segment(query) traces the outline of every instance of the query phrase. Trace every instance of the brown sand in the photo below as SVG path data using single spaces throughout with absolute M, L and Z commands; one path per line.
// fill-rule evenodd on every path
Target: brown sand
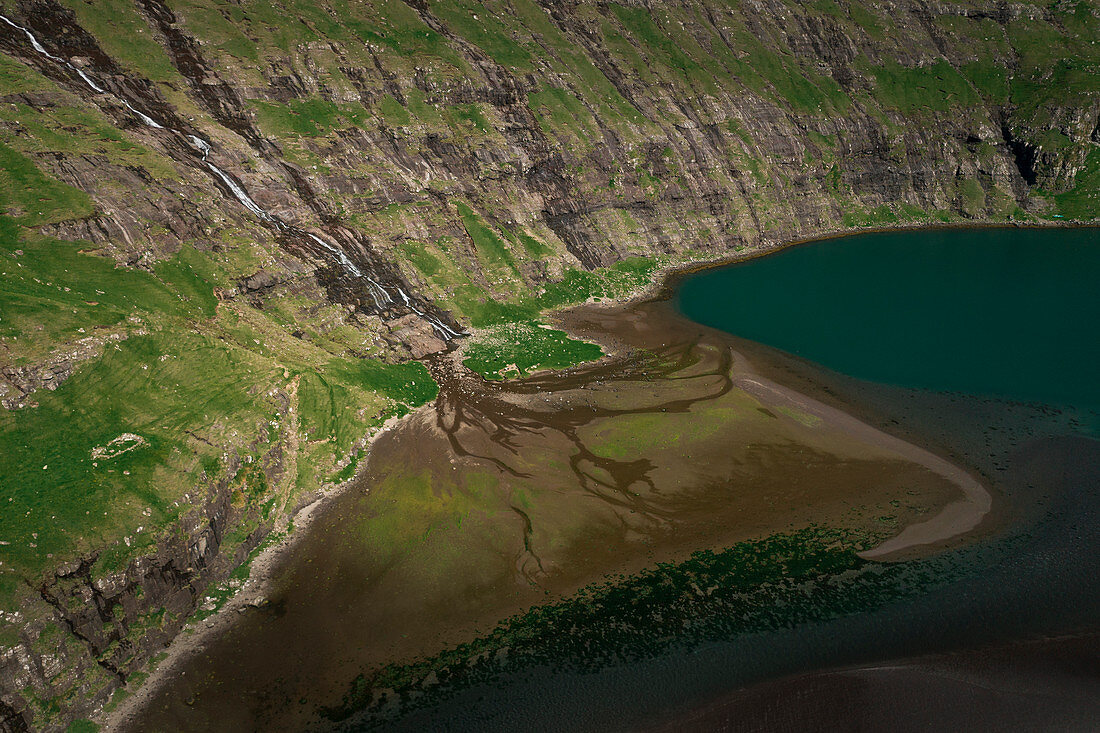
M 979 525 L 992 506 L 992 498 L 988 490 L 967 471 L 918 446 L 874 428 L 846 413 L 751 373 L 736 378 L 737 385 L 749 393 L 773 404 L 786 404 L 818 417 L 834 427 L 873 445 L 886 449 L 905 459 L 925 467 L 955 484 L 963 493 L 963 497 L 946 505 L 932 518 L 906 526 L 898 535 L 869 550 L 857 553 L 866 559 L 879 559 L 917 546 L 941 543 L 971 531 Z
M 337 703 L 358 672 L 429 654 L 483 634 L 502 619 L 612 574 L 684 558 L 693 551 L 817 524 L 857 529 L 880 537 L 892 531 L 880 518 L 892 514 L 897 526 L 930 525 L 902 542 L 907 547 L 944 538 L 970 521 L 951 515 L 921 522 L 928 512 L 975 493 L 973 478 L 939 458 L 756 373 L 724 337 L 668 316 L 645 304 L 618 308 L 586 308 L 566 315 L 571 329 L 616 345 L 615 356 L 593 365 L 506 383 L 485 383 L 443 355 L 429 364 L 441 388 L 435 405 L 422 409 L 378 440 L 350 490 L 314 511 L 310 530 L 257 565 L 255 582 L 200 635 L 183 636 L 148 684 L 110 717 L 111 729 L 237 729 L 307 726 L 316 720 L 314 705 Z M 268 601 L 252 607 L 259 593 Z

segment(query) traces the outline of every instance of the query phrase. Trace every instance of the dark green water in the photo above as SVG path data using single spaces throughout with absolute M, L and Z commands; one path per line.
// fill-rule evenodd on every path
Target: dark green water
M 786 351 L 850 376 L 898 386 L 969 393 L 1083 408 L 1100 408 L 1100 229 L 1051 230 L 1006 228 L 882 233 L 808 244 L 734 266 L 706 271 L 685 279 L 678 293 L 678 306 L 691 320 Z
M 884 564 L 858 558 L 834 529 L 818 527 L 746 541 L 597 582 L 572 596 L 529 609 L 464 643 L 418 659 L 399 658 L 392 665 L 354 667 L 354 654 L 367 646 L 362 603 L 372 578 L 373 572 L 332 543 L 367 509 L 330 513 L 310 530 L 315 545 L 298 545 L 290 582 L 191 663 L 188 674 L 158 699 L 149 729 L 298 729 L 292 722 L 312 718 L 316 729 L 410 731 L 635 731 L 660 722 L 680 732 L 700 711 L 742 689 L 843 666 L 918 667 L 927 653 L 980 653 L 984 644 L 1012 644 L 1053 635 L 1100 635 L 1100 418 L 1100 390 L 1094 382 L 1100 318 L 1100 230 L 960 230 L 853 237 L 810 245 L 683 279 L 675 302 L 689 318 L 740 336 L 728 342 L 770 378 L 834 401 L 871 423 L 938 452 L 981 476 L 995 495 L 996 525 L 958 546 L 920 559 Z M 1057 651 L 1040 659 L 1046 670 L 1005 684 L 1051 691 L 1037 717 L 1058 730 L 1065 683 L 1081 688 Z M 866 706 L 888 704 L 889 694 L 824 700 L 822 709 L 854 730 L 905 730 L 906 715 L 882 713 L 868 728 Z M 701 330 L 661 302 L 630 312 L 639 321 L 672 319 L 659 330 L 690 340 Z M 920 730 L 1021 729 L 1007 707 L 973 726 L 952 718 Z M 747 729 L 793 731 L 829 729 L 812 716 Z M 1096 718 L 1100 720 L 1100 674 L 1088 670 L 1085 682 L 1095 685 Z M 762 709 L 786 709 L 789 695 L 781 690 Z M 330 664 L 341 676 L 313 686 Z M 915 691 L 923 710 L 944 708 Z M 579 383 L 570 377 L 549 388 L 565 391 Z M 316 688 L 323 707 L 306 695 Z
M 838 574 L 825 570 L 790 604 L 748 599 L 748 609 L 674 597 L 647 617 L 638 604 L 661 598 L 674 584 L 663 582 L 624 594 L 608 594 L 581 622 L 555 607 L 546 611 L 567 622 L 553 634 L 516 635 L 495 671 L 438 685 L 406 693 L 411 706 L 345 720 L 347 730 L 574 731 L 640 730 L 658 721 L 685 730 L 697 710 L 741 687 L 824 668 L 883 664 L 943 651 L 977 652 L 985 645 L 1071 633 L 1100 633 L 1100 450 L 1096 366 L 1100 351 L 1100 230 L 1003 229 L 875 234 L 811 244 L 745 263 L 692 275 L 681 282 L 673 301 L 690 319 L 804 358 L 802 363 L 774 353 L 775 363 L 805 377 L 873 423 L 932 447 L 982 474 L 997 494 L 997 506 L 1009 519 L 994 532 L 932 557 Z M 1065 661 L 1052 652 L 1025 682 L 1052 693 L 1041 715 L 1056 729 L 1065 699 L 1058 685 L 1095 683 L 1098 661 L 1065 675 Z M 867 705 L 884 699 L 855 696 L 821 703 L 856 730 L 904 730 L 905 715 L 869 717 Z M 819 718 L 790 719 L 781 725 L 772 718 L 758 730 L 822 730 Z M 985 729 L 1018 729 L 1011 713 L 987 713 L 979 720 Z M 938 710 L 940 699 L 920 699 L 921 709 Z M 688 611 L 693 623 L 683 623 L 671 610 Z M 956 721 L 928 729 L 964 729 Z M 785 710 L 787 699 L 776 699 L 773 708 Z

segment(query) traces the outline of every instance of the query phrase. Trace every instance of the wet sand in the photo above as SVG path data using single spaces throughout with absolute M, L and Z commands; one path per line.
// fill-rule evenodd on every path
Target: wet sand
M 992 497 L 989 491 L 968 471 L 918 446 L 877 429 L 849 414 L 754 374 L 745 374 L 737 377 L 735 383 L 746 392 L 774 404 L 787 404 L 801 411 L 819 418 L 850 435 L 858 436 L 869 444 L 877 445 L 922 466 L 952 482 L 962 490 L 963 496 L 944 507 L 933 518 L 909 525 L 896 536 L 875 547 L 857 554 L 867 559 L 879 559 L 898 554 L 915 547 L 940 543 L 953 539 L 976 528 L 992 508 Z
M 913 556 L 913 548 L 938 547 L 977 528 L 989 514 L 993 504 L 992 494 L 972 469 L 965 468 L 914 443 L 874 427 L 859 416 L 851 406 L 826 403 L 810 395 L 820 391 L 820 386 L 804 380 L 797 389 L 777 382 L 761 371 L 761 366 L 772 366 L 764 359 L 755 363 L 738 350 L 751 347 L 759 354 L 764 350 L 759 346 L 715 332 L 709 332 L 712 337 L 733 343 L 729 348 L 733 366 L 730 371 L 735 387 L 771 406 L 785 406 L 805 415 L 810 415 L 837 430 L 922 466 L 951 482 L 961 490 L 962 496 L 943 507 L 932 518 L 910 524 L 899 533 L 877 546 L 858 553 L 866 559 L 902 559 Z M 671 313 L 666 303 L 645 302 L 640 304 L 610 307 L 611 323 L 598 323 L 593 306 L 563 314 L 561 324 L 577 336 L 600 341 L 615 351 L 631 347 L 631 336 L 624 336 L 622 323 L 637 324 L 655 319 L 664 319 L 670 324 L 687 325 L 678 314 Z M 768 374 L 782 374 L 781 370 L 773 369 Z
M 319 509 L 311 527 L 272 567 L 265 602 L 255 606 L 244 600 L 189 654 L 180 654 L 135 701 L 112 717 L 112 729 L 243 729 L 277 726 L 294 730 L 317 724 L 317 708 L 338 702 L 355 676 L 391 662 L 414 659 L 483 634 L 505 617 L 573 592 L 593 580 L 685 557 L 692 552 L 819 523 L 885 539 L 966 495 L 968 474 L 946 470 L 942 461 L 832 408 L 765 379 L 722 336 L 673 317 L 657 303 L 616 307 L 586 307 L 564 315 L 570 329 L 615 345 L 614 356 L 593 365 L 506 383 L 487 383 L 459 366 L 455 354 L 439 356 L 429 366 L 442 389 L 435 405 L 412 416 L 375 442 L 364 472 L 348 491 Z M 960 525 L 940 522 L 927 539 L 937 539 Z
M 209 617 L 189 624 L 173 639 L 164 656 L 149 673 L 140 686 L 130 691 L 102 722 L 106 730 L 123 730 L 139 725 L 145 707 L 180 674 L 184 674 L 187 665 L 221 634 L 226 633 L 238 620 L 238 615 L 263 606 L 277 576 L 278 569 L 307 533 L 325 505 L 355 484 L 354 478 L 329 490 L 322 496 L 299 510 L 292 518 L 295 529 L 261 551 L 252 561 L 249 576 L 237 592 Z M 411 416 L 389 418 L 367 444 L 367 457 L 377 439 Z
M 484 679 L 447 697 L 437 694 L 425 707 L 401 716 L 388 730 L 489 731 L 540 730 L 565 733 L 646 730 L 659 720 L 678 730 L 698 712 L 744 691 L 753 693 L 753 704 L 777 716 L 760 718 L 748 710 L 743 717 L 754 722 L 750 730 L 771 731 L 801 696 L 815 696 L 814 706 L 785 730 L 836 730 L 874 723 L 872 730 L 906 729 L 915 706 L 927 718 L 941 721 L 930 730 L 963 730 L 975 727 L 966 698 L 984 691 L 947 679 L 911 695 L 907 705 L 894 705 L 893 698 L 906 692 L 886 679 L 862 699 L 814 693 L 815 669 L 877 667 L 876 676 L 890 677 L 892 668 L 920 662 L 929 654 L 1005 646 L 987 676 L 995 682 L 998 664 L 1011 670 L 1013 651 L 1020 640 L 1096 631 L 1100 610 L 1100 587 L 1091 581 L 1100 571 L 1100 440 L 1064 434 L 1073 425 L 1055 410 L 947 395 L 919 394 L 911 401 L 905 390 L 892 389 L 889 414 L 904 414 L 907 422 L 927 410 L 933 421 L 916 420 L 923 429 L 941 420 L 966 447 L 975 437 L 986 449 L 983 475 L 1001 465 L 996 506 L 1026 507 L 1026 514 L 990 530 L 987 524 L 946 550 L 901 563 L 866 562 L 857 573 L 825 580 L 845 597 L 858 600 L 844 614 L 825 614 L 793 624 L 778 623 L 701 637 L 685 634 L 671 645 L 594 667 L 580 665 L 569 654 L 512 665 L 504 676 Z M 1059 668 L 1069 647 L 1036 648 L 1028 663 Z M 692 618 L 736 619 L 741 611 L 724 607 L 714 608 L 692 606 Z M 1000 705 L 1017 711 L 1029 704 L 1029 696 L 1005 689 Z M 877 591 L 884 576 L 901 580 L 900 596 Z M 764 601 L 754 607 L 766 614 L 789 604 Z M 601 657 L 633 646 L 610 640 Z M 1094 655 L 1086 651 L 1080 661 L 1100 676 Z M 646 637 L 660 638 L 657 626 L 638 625 Z M 831 602 L 824 599 L 801 606 L 805 609 L 827 609 Z M 845 721 L 836 727 L 815 728 L 814 715 L 827 722 Z M 1081 700 L 1070 700 L 1064 712 L 1079 710 Z M 729 715 L 735 722 L 741 714 L 734 706 Z M 862 708 L 875 712 L 869 723 Z M 948 439 L 949 450 L 961 442 Z M 609 619 L 596 616 L 597 627 Z

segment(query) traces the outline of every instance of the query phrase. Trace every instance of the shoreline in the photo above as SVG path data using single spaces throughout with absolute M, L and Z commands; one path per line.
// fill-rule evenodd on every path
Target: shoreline
M 967 222 L 922 224 L 918 223 L 902 223 L 869 227 L 833 229 L 816 234 L 783 240 L 762 239 L 756 246 L 745 246 L 740 252 L 711 259 L 668 265 L 656 271 L 652 282 L 633 295 L 623 299 L 603 301 L 584 304 L 588 305 L 613 307 L 668 300 L 674 289 L 676 279 L 705 270 L 738 264 L 774 254 L 796 247 L 814 244 L 863 235 L 896 233 L 903 232 L 998 229 L 1100 229 L 1100 220 L 1085 221 L 1069 220 L 1062 222 L 1009 222 L 990 220 L 975 220 Z
M 872 424 L 853 406 L 843 403 L 829 404 L 804 391 L 805 385 L 791 386 L 771 378 L 768 370 L 762 368 L 735 348 L 729 347 L 734 366 L 731 371 L 732 382 L 741 390 L 766 404 L 783 404 L 819 418 L 839 431 L 896 454 L 902 459 L 921 466 L 952 483 L 962 492 L 962 497 L 943 505 L 935 515 L 925 520 L 907 525 L 899 532 L 876 546 L 855 554 L 865 559 L 887 561 L 907 559 L 907 551 L 928 546 L 942 546 L 979 528 L 994 508 L 992 491 L 976 477 L 973 467 L 961 465 L 935 453 L 910 437 L 900 437 Z M 668 309 L 668 298 L 652 298 L 631 303 L 607 304 L 600 302 L 581 305 L 558 313 L 555 323 L 571 335 L 598 342 L 608 353 L 590 364 L 629 358 L 631 347 L 609 333 L 596 334 L 568 322 L 568 314 L 579 314 L 587 310 L 610 311 L 649 305 Z M 702 325 L 690 322 L 700 328 L 723 333 Z M 672 312 L 674 318 L 684 318 Z
M 904 559 L 907 551 L 931 545 L 942 545 L 969 533 L 981 526 L 993 508 L 993 493 L 976 477 L 972 467 L 959 465 L 933 452 L 912 439 L 900 437 L 872 424 L 850 405 L 841 402 L 840 406 L 827 404 L 804 391 L 805 385 L 791 386 L 772 379 L 767 372 L 734 348 L 729 347 L 734 365 L 731 371 L 732 382 L 741 390 L 766 404 L 783 404 L 814 416 L 845 434 L 896 454 L 902 459 L 923 467 L 954 484 L 963 496 L 943 505 L 935 515 L 926 520 L 907 525 L 901 531 L 872 548 L 856 553 L 862 558 L 872 560 Z M 669 299 L 657 297 L 632 303 L 616 304 L 594 303 L 581 305 L 558 313 L 555 323 L 571 335 L 595 341 L 608 351 L 604 356 L 590 364 L 629 358 L 631 347 L 609 333 L 594 333 L 569 322 L 569 315 L 592 311 L 610 311 L 647 306 L 668 308 Z M 696 327 L 721 333 L 714 329 L 691 322 Z M 671 311 L 674 318 L 684 318 Z
M 745 245 L 742 250 L 712 258 L 667 264 L 654 271 L 651 282 L 625 297 L 586 301 L 545 311 L 541 316 L 552 322 L 558 320 L 560 316 L 576 309 L 589 307 L 610 309 L 652 302 L 668 301 L 674 288 L 676 279 L 705 270 L 733 265 L 768 256 L 796 247 L 863 235 L 905 232 L 998 229 L 1100 229 L 1100 220 L 1087 221 L 1069 220 L 1062 222 L 1007 222 L 996 220 L 975 220 L 967 222 L 947 223 L 901 223 L 890 225 L 825 230 L 820 233 L 779 240 L 763 239 L 755 245 Z M 470 327 L 466 329 L 466 338 L 456 341 L 441 353 L 463 355 L 466 346 L 472 339 L 492 327 Z M 585 364 L 597 364 L 613 354 L 606 354 L 600 358 L 561 369 L 537 369 L 528 373 L 528 377 L 541 372 L 564 370 Z
M 645 305 L 670 307 L 678 280 L 701 271 L 740 264 L 797 247 L 868 234 L 926 231 L 1005 229 L 1100 229 L 1100 223 L 1071 220 L 1062 222 L 1002 222 L 982 221 L 936 224 L 902 224 L 863 228 L 832 230 L 820 234 L 782 241 L 764 241 L 755 247 L 716 259 L 668 265 L 656 271 L 652 282 L 632 295 L 618 300 L 591 301 L 547 313 L 547 319 L 573 337 L 595 342 L 606 352 L 599 359 L 565 368 L 597 364 L 627 357 L 631 348 L 610 334 L 599 334 L 580 329 L 569 322 L 569 315 L 587 310 L 610 311 Z M 865 422 L 860 411 L 842 403 L 845 409 L 819 401 L 796 389 L 768 379 L 770 387 L 805 398 L 822 409 L 839 415 L 883 436 L 898 446 L 906 446 L 905 452 L 912 460 L 955 483 L 963 493 L 963 498 L 945 505 L 933 518 L 904 527 L 898 534 L 875 547 L 858 554 L 865 559 L 882 560 L 905 559 L 907 550 L 928 545 L 944 545 L 976 530 L 986 522 L 995 509 L 992 492 L 974 476 L 977 471 L 973 466 L 961 466 L 908 438 L 902 438 Z M 553 371 L 565 370 L 536 370 L 526 376 Z
M 710 259 L 667 264 L 654 271 L 652 281 L 631 294 L 622 298 L 593 300 L 545 311 L 541 317 L 570 335 L 596 343 L 605 349 L 604 355 L 591 361 L 581 362 L 559 369 L 535 369 L 524 376 L 529 377 L 542 373 L 567 370 L 581 366 L 599 364 L 624 355 L 630 349 L 613 338 L 600 339 L 591 334 L 580 334 L 572 331 L 564 322 L 569 313 L 583 309 L 611 310 L 646 304 L 670 303 L 679 279 L 702 271 L 740 264 L 756 259 L 773 255 L 793 248 L 864 235 L 928 231 L 1004 229 L 1095 229 L 1100 231 L 1100 221 L 1028 222 L 1009 222 L 989 220 L 977 220 L 969 222 L 926 224 L 912 223 L 826 230 L 817 234 L 782 240 L 762 240 L 756 245 L 746 246 L 740 251 Z M 460 362 L 469 339 L 456 343 L 444 352 L 454 355 Z M 488 329 L 471 327 L 467 329 L 469 338 L 475 337 Z
M 252 559 L 249 575 L 237 590 L 212 614 L 198 621 L 189 621 L 160 653 L 167 655 L 153 669 L 145 668 L 148 675 L 133 691 L 124 686 L 117 689 L 130 693 L 112 710 L 104 715 L 102 711 L 92 718 L 104 731 L 125 730 L 138 721 L 141 710 L 168 680 L 169 675 L 203 649 L 210 638 L 227 629 L 248 609 L 261 607 L 266 601 L 266 595 L 276 577 L 274 573 L 284 558 L 304 537 L 309 528 L 326 504 L 350 490 L 361 478 L 377 440 L 433 403 L 427 403 L 404 415 L 387 419 L 366 441 L 355 474 L 344 482 L 322 491 L 322 495 L 288 516 L 288 522 L 293 523 L 293 530 L 263 550 Z
M 839 429 L 866 442 L 891 451 L 907 460 L 922 466 L 953 483 L 962 491 L 963 497 L 943 506 L 937 514 L 927 520 L 906 526 L 901 532 L 870 549 L 855 554 L 863 558 L 876 560 L 922 546 L 935 545 L 952 540 L 978 527 L 992 509 L 992 493 L 964 468 L 938 456 L 917 444 L 890 434 L 867 423 L 848 412 L 825 404 L 797 390 L 772 381 L 750 368 L 734 381 L 743 390 L 759 399 L 768 398 L 771 403 L 780 402 L 817 417 Z M 749 363 L 741 354 L 730 350 L 743 365 Z
M 204 648 L 209 639 L 234 624 L 236 615 L 263 604 L 276 570 L 288 552 L 300 542 L 326 502 L 340 496 L 360 480 L 377 439 L 434 403 L 428 403 L 401 417 L 388 419 L 367 441 L 356 474 L 289 516 L 295 529 L 254 557 L 248 579 L 216 612 L 196 623 L 188 623 L 161 653 L 167 653 L 136 689 L 132 690 L 109 714 L 99 713 L 93 718 L 107 730 L 121 730 L 135 723 L 143 705 L 159 691 L 171 673 Z M 954 483 L 965 497 L 947 504 L 933 518 L 906 526 L 900 533 L 873 548 L 860 553 L 861 557 L 877 560 L 916 547 L 941 543 L 967 533 L 979 526 L 992 507 L 992 495 L 968 471 L 910 441 L 882 431 L 853 414 L 818 401 L 808 395 L 768 379 L 751 367 L 749 373 L 737 376 L 738 386 L 753 395 L 753 390 L 765 390 L 825 419 L 846 424 L 840 429 L 860 435 L 881 447 L 889 446 L 907 460 L 922 466 Z M 911 224 L 836 230 L 807 237 L 779 241 L 767 240 L 736 253 L 709 260 L 671 264 L 657 270 L 649 284 L 625 298 L 584 303 L 544 313 L 546 320 L 606 348 L 603 357 L 582 364 L 586 366 L 628 357 L 632 349 L 607 332 L 601 340 L 592 334 L 578 334 L 562 321 L 572 312 L 590 309 L 602 311 L 670 302 L 677 279 L 703 270 L 737 264 L 776 253 L 792 247 L 865 234 L 954 229 L 1025 228 L 1095 228 L 1096 224 L 1068 222 L 1025 223 L 974 222 L 953 224 Z M 459 341 L 443 353 L 460 363 L 467 340 Z M 572 369 L 580 364 L 557 370 L 537 370 L 527 375 Z M 733 351 L 742 365 L 751 363 Z M 470 329 L 472 337 L 481 329 Z

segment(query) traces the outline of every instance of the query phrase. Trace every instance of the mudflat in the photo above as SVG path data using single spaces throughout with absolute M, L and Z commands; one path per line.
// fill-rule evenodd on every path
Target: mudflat
M 974 503 L 976 482 L 965 471 L 757 373 L 726 336 L 681 319 L 659 302 L 616 306 L 585 306 L 561 316 L 570 332 L 601 342 L 612 355 L 592 365 L 505 382 L 488 382 L 464 369 L 455 354 L 441 355 L 430 363 L 440 397 L 377 439 L 362 473 L 350 490 L 320 508 L 309 529 L 273 567 L 265 604 L 244 608 L 236 620 L 153 685 L 116 728 L 193 729 L 303 728 L 316 723 L 319 709 L 339 703 L 353 680 L 385 665 L 427 656 L 485 633 L 502 620 L 533 606 L 569 596 L 590 582 L 685 558 L 692 552 L 815 525 L 851 529 L 859 550 L 871 550 L 909 525 L 925 523 L 956 502 Z M 962 524 L 940 523 L 938 531 L 917 539 L 943 539 Z

